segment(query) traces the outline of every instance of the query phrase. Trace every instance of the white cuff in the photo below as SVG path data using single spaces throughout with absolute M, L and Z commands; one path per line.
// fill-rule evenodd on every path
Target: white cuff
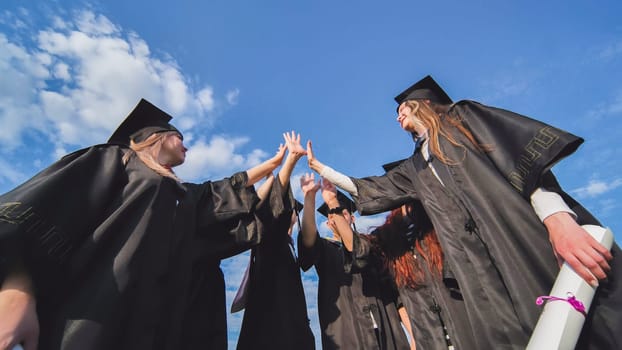
M 566 212 L 572 215 L 576 219 L 577 215 L 571 210 L 558 193 L 548 191 L 542 188 L 538 188 L 531 194 L 531 204 L 536 214 L 542 222 L 549 216 L 558 212 Z
M 346 191 L 352 195 L 357 195 L 358 193 L 356 186 L 352 180 L 347 176 L 325 165 L 319 175 L 332 183 L 336 186 Z

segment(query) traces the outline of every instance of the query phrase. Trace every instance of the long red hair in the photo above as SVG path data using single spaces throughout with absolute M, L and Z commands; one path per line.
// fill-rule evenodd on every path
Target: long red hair
M 388 214 L 384 224 L 376 228 L 370 238 L 373 244 L 382 258 L 384 267 L 394 276 L 397 286 L 401 288 L 406 286 L 415 289 L 425 284 L 425 273 L 419 260 L 414 257 L 415 249 L 425 260 L 432 276 L 440 279 L 442 272 L 443 252 L 435 232 L 422 206 L 418 203 L 407 204 L 404 211 L 401 207 L 393 210 Z

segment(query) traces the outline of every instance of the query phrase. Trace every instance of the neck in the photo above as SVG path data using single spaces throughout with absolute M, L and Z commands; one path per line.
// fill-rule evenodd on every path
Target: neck
M 422 139 L 427 139 L 428 135 L 428 130 L 429 129 L 425 128 L 421 130 L 416 130 L 415 133 L 416 137 Z

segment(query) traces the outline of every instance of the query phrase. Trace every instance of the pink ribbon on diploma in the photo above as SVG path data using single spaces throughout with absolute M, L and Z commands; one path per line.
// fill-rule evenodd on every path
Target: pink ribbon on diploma
M 587 316 L 585 307 L 583 303 L 579 300 L 575 298 L 575 296 L 569 292 L 567 293 L 568 297 L 567 298 L 563 298 L 552 296 L 541 296 L 536 299 L 536 305 L 543 305 L 545 301 L 564 301 L 570 304 L 574 309 L 582 314 L 586 317 Z

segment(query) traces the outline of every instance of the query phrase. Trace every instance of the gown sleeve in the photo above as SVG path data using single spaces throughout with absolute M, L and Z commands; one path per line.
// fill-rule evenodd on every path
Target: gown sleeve
M 298 248 L 298 256 L 300 268 L 304 271 L 308 270 L 315 265 L 316 269 L 321 268 L 318 264 L 320 260 L 323 249 L 324 242 L 317 231 L 316 234 L 316 239 L 313 247 L 305 247 L 302 241 L 302 237 L 299 233 L 297 242 Z
M 349 273 L 354 269 L 359 270 L 365 268 L 368 264 L 368 260 L 370 255 L 371 249 L 371 242 L 367 239 L 363 239 L 358 232 L 353 232 L 352 242 L 353 246 L 352 251 L 348 252 L 343 246 L 344 254 L 344 272 Z
M 573 153 L 583 143 L 583 139 L 542 122 L 516 113 L 498 108 L 486 106 L 472 101 L 461 101 L 453 105 L 449 112 L 457 114 L 479 143 L 491 146 L 493 151 L 487 152 L 488 156 L 500 172 L 507 180 L 524 198 L 528 198 L 539 185 L 543 175 L 560 160 Z
M 209 181 L 199 185 L 187 185 L 189 189 L 199 192 L 199 198 L 197 206 L 197 234 L 204 239 L 202 254 L 220 259 L 230 257 L 240 253 L 250 248 L 259 242 L 263 228 L 263 224 L 256 210 L 259 203 L 259 198 L 253 186 L 247 186 L 247 172 L 239 172 L 228 178 L 217 181 Z
M 77 151 L 64 157 L 18 187 L 0 197 L 0 282 L 16 260 L 24 263 L 35 283 L 37 289 L 39 280 L 49 280 L 51 284 L 61 271 L 62 266 L 90 232 L 106 218 L 110 203 L 127 182 L 127 176 L 122 158 L 125 151 L 120 146 L 100 145 Z
M 373 176 L 361 178 L 351 178 L 357 188 L 357 194 L 352 196 L 361 215 L 370 215 L 391 210 L 413 200 L 418 199 L 412 183 L 411 178 L 415 176 L 415 170 L 413 161 L 411 157 L 385 174 L 380 176 Z

